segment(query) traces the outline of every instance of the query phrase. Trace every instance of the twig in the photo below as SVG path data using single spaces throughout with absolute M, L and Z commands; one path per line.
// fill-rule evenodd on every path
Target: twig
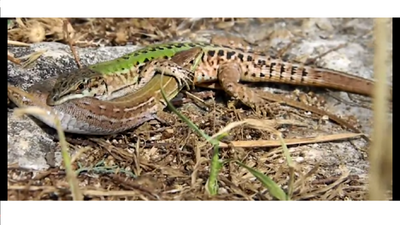
M 69 21 L 66 18 L 63 22 L 63 30 L 65 39 L 66 39 L 69 46 L 76 62 L 78 67 L 78 68 L 82 68 L 82 66 L 80 62 L 80 59 L 77 53 L 75 48 L 73 46 L 75 41 L 74 40 L 70 35 L 68 31 L 68 25 L 70 25 Z
M 21 65 L 21 60 L 13 57 L 13 56 L 10 55 L 10 53 L 8 53 L 8 60 L 18 65 Z

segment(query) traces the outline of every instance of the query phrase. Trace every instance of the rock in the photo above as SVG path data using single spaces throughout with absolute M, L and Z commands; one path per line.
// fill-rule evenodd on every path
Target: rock
M 53 157 L 50 155 L 60 151 L 58 144 L 53 141 L 56 136 L 55 130 L 48 127 L 39 121 L 25 115 L 21 117 L 16 117 L 11 109 L 8 113 L 8 164 L 18 163 L 19 167 L 36 170 L 41 170 L 49 168 L 50 166 L 59 166 L 61 162 L 61 157 Z M 35 83 L 56 75 L 76 69 L 77 67 L 68 46 L 60 43 L 39 43 L 34 44 L 30 47 L 9 47 L 9 51 L 17 57 L 25 56 L 37 51 L 46 51 L 34 64 L 32 68 L 25 69 L 8 61 L 8 83 L 25 89 Z M 86 65 L 113 59 L 127 53 L 134 51 L 137 47 L 127 46 L 129 47 L 108 47 L 77 49 L 82 63 Z

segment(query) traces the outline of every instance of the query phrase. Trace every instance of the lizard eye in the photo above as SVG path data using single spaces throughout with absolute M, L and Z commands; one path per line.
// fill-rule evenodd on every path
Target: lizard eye
M 84 89 L 84 84 L 80 84 L 78 87 L 79 91 L 80 90 Z

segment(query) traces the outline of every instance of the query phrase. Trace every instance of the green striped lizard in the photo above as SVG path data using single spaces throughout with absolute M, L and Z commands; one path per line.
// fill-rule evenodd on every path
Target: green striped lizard
M 195 48 L 202 50 L 197 56 L 190 60 L 188 67 L 193 71 L 196 77 L 194 81 L 196 85 L 200 85 L 219 80 L 225 91 L 252 107 L 256 108 L 265 104 L 265 99 L 279 102 L 319 114 L 327 115 L 333 120 L 354 130 L 360 132 L 343 120 L 333 115 L 313 107 L 308 106 L 299 102 L 279 97 L 271 94 L 256 92 L 237 82 L 240 80 L 258 82 L 266 81 L 337 88 L 337 89 L 367 95 L 371 94 L 372 81 L 336 71 L 290 63 L 274 58 L 225 46 L 203 43 L 172 43 L 149 46 L 114 60 L 97 64 L 85 68 L 85 74 L 79 70 L 73 74 L 59 79 L 49 95 L 47 88 L 45 95 L 41 95 L 34 101 L 43 103 L 43 96 L 48 95 L 47 103 L 60 111 L 65 111 L 64 104 L 72 104 L 75 110 L 72 114 L 78 114 L 81 106 L 76 104 L 82 98 L 88 101 L 99 104 L 104 101 L 111 107 L 114 100 L 136 89 L 141 90 L 139 83 L 145 84 L 156 72 L 164 72 L 177 78 L 184 78 L 185 69 L 167 60 L 178 53 Z M 104 117 L 104 108 L 88 113 Z M 158 89 L 150 86 L 157 82 L 150 83 L 145 85 L 142 89 Z M 148 98 L 156 92 L 148 92 Z M 78 118 L 84 121 L 86 118 Z M 132 128 L 134 124 L 128 124 Z M 86 133 L 92 133 L 89 129 Z M 94 98 L 83 98 L 84 97 L 96 97 Z M 130 101 L 131 105 L 135 101 Z M 136 105 L 141 104 L 136 101 Z M 109 113 L 105 117 L 110 117 Z M 101 130 L 103 125 L 99 125 Z
M 62 104 L 50 106 L 45 102 L 58 77 L 52 77 L 42 82 L 35 84 L 26 91 L 8 84 L 8 98 L 19 107 L 37 106 L 47 111 L 47 115 L 36 117 L 49 126 L 55 128 L 55 117 L 57 116 L 60 121 L 62 129 L 66 132 L 73 133 L 95 135 L 105 135 L 119 133 L 135 127 L 149 120 L 155 119 L 159 119 L 158 113 L 166 107 L 166 103 L 161 94 L 160 90 L 162 87 L 169 101 L 176 96 L 183 87 L 174 76 L 165 76 L 161 79 L 161 75 L 157 75 L 142 88 L 134 92 L 126 94 L 125 96 L 115 98 L 111 101 L 98 99 L 93 97 L 79 98 L 72 99 Z M 201 48 L 194 48 L 174 55 L 169 61 L 176 63 L 180 66 L 188 69 L 191 61 L 201 53 Z M 193 81 L 193 73 L 188 70 L 189 72 L 181 74 Z
M 202 49 L 202 53 L 193 60 L 191 68 L 195 75 L 194 84 L 198 86 L 203 86 L 218 81 L 224 90 L 234 97 L 238 98 L 244 103 L 251 106 L 259 103 L 241 96 L 239 81 L 252 82 L 273 82 L 331 88 L 364 95 L 371 95 L 372 91 L 373 81 L 342 72 L 321 68 L 286 62 L 281 59 L 240 49 L 227 46 L 204 43 L 186 43 L 182 42 L 152 45 L 123 56 L 117 59 L 89 66 L 59 79 L 56 83 L 47 100 L 48 105 L 57 105 L 74 98 L 89 97 L 95 97 L 102 100 L 111 100 L 116 97 L 122 96 L 140 88 L 149 81 L 154 73 L 162 71 L 181 79 L 182 68 L 168 60 L 150 65 L 148 62 L 160 59 L 168 59 L 179 52 L 198 47 Z

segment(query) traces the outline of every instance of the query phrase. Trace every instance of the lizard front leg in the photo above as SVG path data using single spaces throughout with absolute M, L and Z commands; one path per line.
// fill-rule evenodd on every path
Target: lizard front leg
M 190 88 L 189 84 L 192 84 L 193 80 L 193 75 L 191 71 L 187 69 L 186 69 L 174 62 L 170 60 L 165 59 L 159 60 L 156 59 L 147 64 L 140 72 L 141 76 L 142 77 L 146 79 L 141 79 L 138 84 L 139 87 L 143 87 L 157 72 L 165 75 L 172 76 L 176 78 L 179 85 L 180 86 L 185 85 L 188 89 Z
M 138 82 L 138 87 L 143 87 L 157 73 L 175 77 L 180 87 L 184 84 L 189 90 L 190 88 L 189 84 L 193 84 L 194 78 L 194 73 L 190 67 L 195 61 L 199 59 L 200 54 L 202 53 L 202 49 L 198 47 L 195 47 L 188 50 L 183 51 L 176 54 L 170 59 L 155 59 L 150 62 L 139 72 L 141 75 L 140 77 L 145 78 Z

